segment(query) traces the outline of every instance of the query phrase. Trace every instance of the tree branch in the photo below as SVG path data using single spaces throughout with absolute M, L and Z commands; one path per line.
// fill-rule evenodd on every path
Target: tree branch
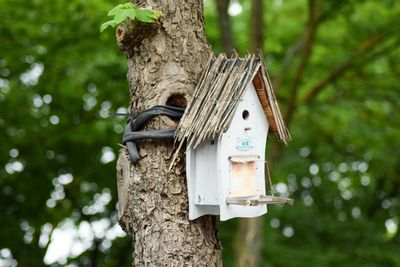
M 304 38 L 306 34 L 304 33 L 298 37 L 296 41 L 292 44 L 285 54 L 279 74 L 274 80 L 273 83 L 275 91 L 278 91 L 281 87 L 283 83 L 285 77 L 287 77 L 287 74 L 290 68 L 293 64 L 292 63 L 298 53 L 302 51 L 304 44 Z M 338 2 L 329 3 L 331 6 L 328 8 L 324 8 L 327 10 L 319 16 L 319 24 L 336 15 L 341 13 L 338 12 L 344 5 L 349 3 L 342 1 L 336 1 Z M 336 12 L 332 12 L 333 9 Z
M 304 42 L 304 35 L 301 35 L 293 44 L 287 51 L 282 62 L 281 71 L 280 69 L 279 75 L 275 78 L 273 82 L 273 86 L 276 92 L 281 88 L 284 78 L 287 74 L 289 70 L 292 65 L 293 60 L 298 53 L 302 50 Z
M 347 71 L 353 67 L 369 61 L 373 59 L 382 54 L 386 53 L 391 50 L 397 48 L 396 43 L 392 45 L 378 51 L 371 53 L 366 52 L 370 51 L 379 44 L 384 39 L 384 35 L 381 33 L 375 33 L 367 39 L 362 42 L 358 47 L 356 51 L 353 55 L 346 59 L 335 68 L 325 77 L 314 85 L 311 89 L 307 90 L 307 93 L 300 98 L 302 102 L 310 102 L 329 84 L 335 81 L 343 75 Z
M 314 41 L 316 32 L 320 22 L 319 0 L 309 0 L 309 17 L 307 30 L 304 34 L 304 44 L 302 48 L 302 57 L 300 63 L 297 68 L 291 87 L 290 92 L 287 108 L 285 114 L 285 118 L 286 124 L 289 128 L 294 112 L 297 107 L 298 88 L 300 84 L 305 70 L 308 64 L 310 57 L 312 53 L 312 48 Z
M 345 60 L 340 64 L 333 70 L 324 78 L 315 85 L 304 95 L 300 97 L 300 102 L 305 104 L 309 103 L 329 84 L 340 78 L 344 73 L 353 67 L 364 64 L 374 59 L 383 54 L 389 53 L 399 48 L 398 45 L 400 38 L 391 44 L 379 50 L 372 53 L 364 54 L 371 49 L 379 44 L 382 39 L 384 39 L 384 33 L 378 38 L 377 34 L 370 37 L 366 40 L 361 43 L 353 56 Z M 271 154 L 269 161 L 273 162 L 277 160 L 281 157 L 283 146 L 275 146 Z M 359 59 L 361 55 L 365 56 Z
M 95 239 L 93 242 L 93 248 L 90 255 L 90 267 L 97 267 L 98 265 L 99 247 L 101 240 L 100 240 L 96 238 Z

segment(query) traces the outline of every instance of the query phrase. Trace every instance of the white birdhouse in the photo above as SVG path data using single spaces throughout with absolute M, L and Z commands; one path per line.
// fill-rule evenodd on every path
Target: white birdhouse
M 269 78 L 262 60 L 262 56 L 249 55 L 243 59 L 238 58 L 228 59 L 223 54 L 216 58 L 212 56 L 199 81 L 192 98 L 187 107 L 179 125 L 176 139 L 182 143 L 187 141 L 186 160 L 186 172 L 188 188 L 189 208 L 189 219 L 193 220 L 205 214 L 219 215 L 222 221 L 236 217 L 255 217 L 265 214 L 269 203 L 288 203 L 289 199 L 270 196 L 266 196 L 265 177 L 266 170 L 265 151 L 268 133 L 274 133 L 281 142 L 285 143 L 290 139 L 290 135 L 284 124 Z

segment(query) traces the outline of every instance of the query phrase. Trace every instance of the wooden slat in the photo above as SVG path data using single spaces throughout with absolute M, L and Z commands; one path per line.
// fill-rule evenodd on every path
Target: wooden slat
M 269 103 L 268 98 L 262 77 L 260 73 L 257 73 L 253 80 L 253 83 L 255 87 L 258 96 L 269 124 L 271 131 L 276 132 L 277 132 L 277 126 L 271 107 Z

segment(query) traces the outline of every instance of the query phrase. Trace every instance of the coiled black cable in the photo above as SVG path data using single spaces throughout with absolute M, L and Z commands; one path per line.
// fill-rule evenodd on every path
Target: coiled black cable
M 157 116 L 164 115 L 169 117 L 173 119 L 180 119 L 183 114 L 185 109 L 177 107 L 158 105 L 143 111 L 135 115 L 130 117 L 127 124 L 125 128 L 123 139 L 123 143 L 127 148 L 129 153 L 130 159 L 132 164 L 136 164 L 141 158 L 139 154 L 137 146 L 134 141 L 141 139 L 165 139 L 174 138 L 176 130 L 175 128 L 167 129 L 156 130 L 146 131 L 140 131 L 144 124 L 153 118 Z

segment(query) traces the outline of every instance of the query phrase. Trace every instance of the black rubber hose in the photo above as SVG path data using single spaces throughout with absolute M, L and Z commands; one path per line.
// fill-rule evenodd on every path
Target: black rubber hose
M 123 142 L 125 143 L 129 141 L 134 141 L 140 139 L 155 139 L 153 138 L 162 139 L 173 138 L 175 133 L 176 129 L 164 129 L 160 130 L 142 131 L 140 131 L 125 133 L 123 137 Z
M 139 129 L 143 127 L 144 124 L 153 118 L 160 115 L 164 115 L 174 119 L 180 119 L 183 114 L 185 109 L 176 107 L 168 106 L 164 106 L 158 105 L 144 111 L 138 114 L 134 117 L 129 119 L 128 123 L 125 128 L 123 139 L 123 144 L 125 144 L 128 150 L 130 158 L 132 164 L 135 164 L 141 159 L 139 154 L 138 149 L 134 141 L 141 139 L 164 139 L 173 138 L 177 129 L 166 129 L 146 131 L 139 131 Z
M 131 129 L 132 131 L 136 131 L 143 127 L 143 125 L 151 119 L 157 116 L 161 115 L 165 115 L 171 118 L 175 119 L 179 119 L 181 118 L 183 114 L 185 109 L 183 108 L 174 107 L 170 106 L 165 106 L 157 105 L 138 114 L 137 115 L 132 121 L 131 125 Z

